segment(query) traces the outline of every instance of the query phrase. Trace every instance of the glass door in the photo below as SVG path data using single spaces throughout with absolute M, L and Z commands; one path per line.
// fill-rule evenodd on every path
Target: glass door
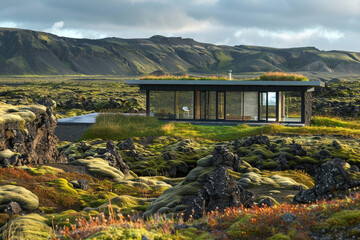
M 277 101 L 276 92 L 260 92 L 259 99 L 260 99 L 259 108 L 260 121 L 273 122 L 275 122 L 277 119 L 277 112 L 276 114 L 277 108 Z

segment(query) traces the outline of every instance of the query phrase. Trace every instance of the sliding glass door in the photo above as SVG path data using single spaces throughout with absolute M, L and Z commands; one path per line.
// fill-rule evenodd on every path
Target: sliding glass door
M 275 92 L 260 92 L 259 95 L 260 102 L 259 107 L 260 119 L 261 121 L 272 122 L 276 122 L 277 120 L 277 93 Z

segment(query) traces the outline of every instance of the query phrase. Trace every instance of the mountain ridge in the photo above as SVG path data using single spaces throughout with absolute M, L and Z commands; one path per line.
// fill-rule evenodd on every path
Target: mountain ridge
M 191 38 L 155 36 L 148 38 L 127 39 L 111 37 L 100 39 L 81 39 L 62 37 L 44 32 L 10 28 L 0 28 L 0 75 L 18 75 L 25 74 L 48 75 L 84 74 L 93 75 L 135 75 L 148 74 L 160 70 L 166 73 L 187 73 L 214 74 L 232 69 L 233 73 L 277 71 L 294 72 L 300 71 L 352 73 L 360 73 L 360 53 L 356 52 L 335 50 L 323 51 L 313 47 L 281 48 L 242 45 L 230 46 L 198 42 Z

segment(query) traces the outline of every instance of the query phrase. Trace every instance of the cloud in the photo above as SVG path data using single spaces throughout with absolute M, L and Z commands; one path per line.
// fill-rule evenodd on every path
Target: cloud
M 106 37 L 106 34 L 95 31 L 80 29 L 78 29 L 64 28 L 65 24 L 64 21 L 58 21 L 60 22 L 55 22 L 51 27 L 51 28 L 43 30 L 44 32 L 48 32 L 59 36 L 63 36 L 73 38 L 90 38 L 95 39 L 102 38 Z
M 234 36 L 243 44 L 251 44 L 268 45 L 269 43 L 273 46 L 279 47 L 298 46 L 306 46 L 311 43 L 315 39 L 322 39 L 323 41 L 334 42 L 344 38 L 345 34 L 337 30 L 328 30 L 321 27 L 317 27 L 313 28 L 308 28 L 297 31 L 285 30 L 278 30 L 272 31 L 264 29 L 254 28 L 247 28 L 241 29 L 235 32 Z
M 75 0 L 50 1 L 46 0 L 14 0 L 10 1 L 0 0 L 0 26 L 6 26 L 5 22 L 12 23 L 15 28 L 19 26 L 35 30 L 48 30 L 53 33 L 63 36 L 74 37 L 97 38 L 107 36 L 126 38 L 140 37 L 146 38 L 156 34 L 168 36 L 175 36 L 190 37 L 200 41 L 233 45 L 244 44 L 290 47 L 302 44 L 313 45 L 321 49 L 333 49 L 338 48 L 352 50 L 359 50 L 358 40 L 360 25 L 360 0 L 354 0 L 275 0 L 183 0 L 179 1 L 169 0 Z

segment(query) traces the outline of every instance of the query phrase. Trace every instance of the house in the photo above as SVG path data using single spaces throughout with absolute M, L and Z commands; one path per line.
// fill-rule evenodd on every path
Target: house
M 125 84 L 135 85 L 139 85 L 141 90 L 146 91 L 146 114 L 162 119 L 189 121 L 229 121 L 249 123 L 290 123 L 296 125 L 310 125 L 312 109 L 312 93 L 315 87 L 324 87 L 324 83 L 319 81 L 264 81 L 246 80 L 242 81 L 216 80 L 127 80 Z

